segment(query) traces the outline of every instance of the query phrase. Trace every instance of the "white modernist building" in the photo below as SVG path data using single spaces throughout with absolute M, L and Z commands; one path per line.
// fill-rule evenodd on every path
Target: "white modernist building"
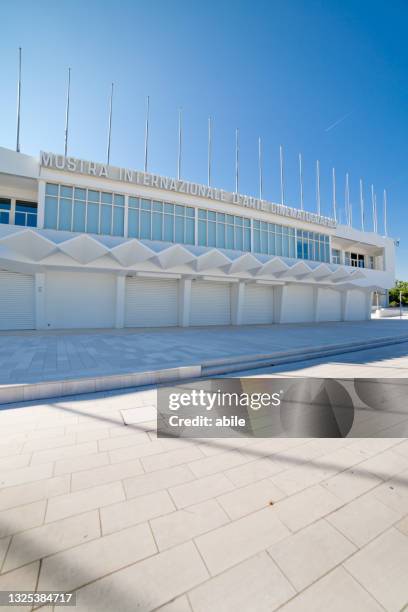
M 32 329 L 226 325 L 362 320 L 370 318 L 373 291 L 389 289 L 394 283 L 394 241 L 389 238 L 338 224 L 332 219 L 292 208 L 193 183 L 43 152 L 37 158 L 0 148 L 0 329 Z

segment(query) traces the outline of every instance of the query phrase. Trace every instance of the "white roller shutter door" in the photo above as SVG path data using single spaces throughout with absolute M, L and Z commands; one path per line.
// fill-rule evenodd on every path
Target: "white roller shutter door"
M 243 324 L 269 324 L 273 323 L 273 288 L 269 286 L 253 284 L 246 284 L 244 294 Z
M 34 276 L 4 271 L 0 271 L 0 330 L 34 329 L 35 325 Z
M 125 318 L 125 327 L 144 327 L 177 326 L 178 322 L 178 284 L 177 280 L 163 279 L 131 278 L 126 278 L 126 285 Z
M 229 325 L 231 321 L 230 286 L 228 283 L 195 280 L 192 283 L 190 324 L 194 326 L 207 325 Z

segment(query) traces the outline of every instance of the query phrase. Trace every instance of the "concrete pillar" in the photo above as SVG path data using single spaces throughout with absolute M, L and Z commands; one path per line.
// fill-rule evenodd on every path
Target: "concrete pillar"
M 178 317 L 178 323 L 180 327 L 188 327 L 190 324 L 190 318 L 191 296 L 191 289 L 192 283 L 191 279 L 179 279 L 179 294 Z
M 288 287 L 289 286 L 285 285 L 274 287 L 274 312 L 273 310 L 274 318 L 274 323 L 285 323 L 285 305 L 287 301 L 288 297 Z
M 243 321 L 243 314 L 245 291 L 245 283 L 240 281 L 231 285 L 231 321 L 232 325 L 241 325 Z
M 124 328 L 125 310 L 125 295 L 126 281 L 126 277 L 122 275 L 118 275 L 116 278 L 116 292 L 115 315 L 115 328 Z
M 314 322 L 317 322 L 316 323 L 320 321 L 320 316 L 321 294 L 321 288 L 317 287 L 313 287 L 313 302 Z
M 35 273 L 34 277 L 35 293 L 35 329 L 46 329 L 47 327 L 46 323 L 45 302 L 46 280 L 45 273 L 39 272 L 41 273 Z
M 373 292 L 368 292 L 370 291 L 366 292 L 366 318 L 367 320 L 371 320 L 372 309 L 373 297 Z
M 38 192 L 37 215 L 37 228 L 44 228 L 45 201 L 45 195 L 46 183 L 42 180 L 38 180 Z
M 341 292 L 341 321 L 345 321 L 348 320 L 348 315 L 350 299 L 350 295 L 351 295 L 349 290 L 346 290 Z

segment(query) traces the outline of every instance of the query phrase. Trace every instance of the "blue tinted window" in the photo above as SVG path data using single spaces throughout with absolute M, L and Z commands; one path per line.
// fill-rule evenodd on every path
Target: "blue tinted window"
M 76 200 L 86 200 L 86 190 L 84 189 L 79 188 L 75 188 L 74 192 L 74 196 Z
M 229 249 L 234 249 L 234 227 L 230 225 L 226 225 L 226 248 Z
M 20 212 L 21 213 L 17 212 L 15 214 L 15 225 L 24 226 L 26 225 L 26 215 Z
M 175 242 L 179 242 L 184 243 L 184 219 L 185 218 L 176 216 L 175 219 Z
M 99 233 L 99 205 L 97 204 L 89 203 L 87 210 L 87 233 Z
M 9 222 L 9 213 L 1 210 L 0 208 L 0 223 L 4 224 L 8 224 Z
M 101 199 L 102 203 L 109 204 L 113 203 L 112 202 L 112 195 L 111 193 L 107 193 L 103 192 L 101 196 Z
M 151 239 L 151 215 L 150 211 L 141 210 L 140 215 L 140 238 L 149 239 Z M 142 204 L 143 206 L 143 201 Z
M 216 223 L 212 222 L 208 222 L 207 229 L 207 246 L 211 246 L 215 247 L 216 245 Z
M 128 235 L 131 237 L 139 237 L 139 210 L 129 209 L 128 214 Z
M 71 187 L 61 185 L 60 188 L 60 195 L 61 197 L 72 198 L 73 192 L 73 188 Z
M 57 229 L 57 208 L 58 200 L 52 197 L 46 196 L 45 199 L 44 225 L 45 228 Z
M 112 206 L 102 205 L 101 210 L 101 224 L 100 233 L 102 234 L 109 235 L 111 232 Z
M 140 202 L 139 198 L 137 198 L 129 197 L 128 201 L 129 207 L 134 208 L 139 208 L 140 206 Z
M 194 244 L 194 232 L 195 226 L 194 219 L 191 218 L 187 218 L 185 222 L 185 242 L 188 244 Z
M 206 237 L 206 229 L 207 225 L 205 221 L 199 219 L 198 224 L 198 244 L 201 246 L 205 246 L 207 242 Z
M 123 207 L 125 203 L 125 199 L 124 196 L 119 194 L 115 194 L 114 197 L 114 203 L 116 206 L 120 206 Z
M 84 202 L 80 201 L 75 201 L 74 204 L 73 228 L 73 231 L 78 232 L 85 232 L 85 218 L 86 206 Z
M 88 201 L 97 202 L 99 202 L 100 198 L 100 194 L 98 191 L 88 190 Z
M 162 219 L 163 215 L 159 213 L 153 213 L 152 228 L 152 239 L 155 240 L 162 240 Z
M 163 240 L 173 242 L 174 240 L 174 217 L 173 215 L 165 214 L 164 217 L 163 236 Z
M 124 209 L 120 207 L 115 206 L 113 210 L 113 223 L 112 234 L 116 236 L 124 236 Z
M 59 207 L 59 214 L 58 229 L 63 230 L 71 230 L 72 201 L 61 197 Z
M 46 186 L 46 194 L 49 195 L 58 196 L 58 185 L 47 183 Z

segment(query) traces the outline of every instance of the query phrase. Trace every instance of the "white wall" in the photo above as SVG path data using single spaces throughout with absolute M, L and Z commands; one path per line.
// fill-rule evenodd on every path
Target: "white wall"
M 318 299 L 317 304 L 318 310 L 317 317 L 319 321 L 341 321 L 341 292 L 327 288 L 318 288 Z
M 358 290 L 350 290 L 348 295 L 346 312 L 345 317 L 346 320 L 366 320 L 368 317 L 368 305 L 371 307 L 371 298 L 368 304 L 367 292 L 362 291 Z
M 280 323 L 314 322 L 315 318 L 314 295 L 314 290 L 312 286 L 302 285 L 288 285 L 283 288 L 284 289 L 282 298 Z
M 45 291 L 46 295 L 45 302 L 45 323 L 48 328 L 102 328 L 115 327 L 116 284 L 114 275 L 102 273 L 72 272 L 59 271 L 57 272 L 47 272 L 46 277 Z

